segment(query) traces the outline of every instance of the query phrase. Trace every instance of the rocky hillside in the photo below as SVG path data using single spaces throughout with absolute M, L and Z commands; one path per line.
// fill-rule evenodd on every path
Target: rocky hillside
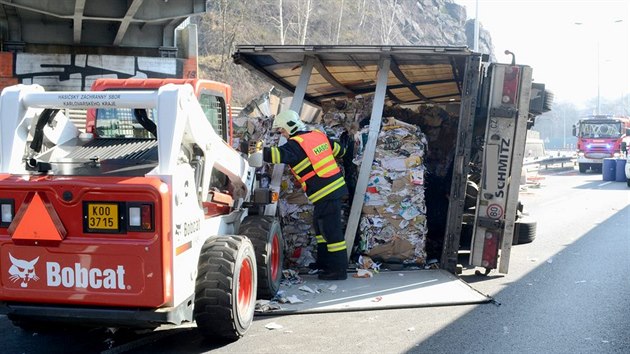
M 243 104 L 271 86 L 232 63 L 231 56 L 237 44 L 312 44 L 327 45 L 334 44 L 353 45 L 362 44 L 417 45 L 448 45 L 473 47 L 474 22 L 466 20 L 466 10 L 451 0 L 243 0 L 239 1 L 217 0 L 208 3 L 208 13 L 196 19 L 199 33 L 200 77 L 223 81 L 233 85 L 236 105 Z M 481 52 L 493 56 L 493 47 L 489 33 L 481 27 L 479 46 Z

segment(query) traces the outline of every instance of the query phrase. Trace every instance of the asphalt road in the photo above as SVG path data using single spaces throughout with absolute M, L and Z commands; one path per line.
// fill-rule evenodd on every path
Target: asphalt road
M 117 353 L 301 353 L 324 352 L 349 353 L 630 353 L 630 191 L 625 182 L 603 182 L 601 174 L 580 175 L 575 169 L 559 169 L 542 170 L 539 175 L 540 186 L 521 192 L 521 200 L 530 216 L 538 222 L 537 238 L 533 243 L 513 246 L 509 275 L 492 272 L 487 276 L 476 276 L 473 268 L 465 268 L 461 277 L 481 292 L 493 296 L 497 303 L 475 305 L 269 317 L 257 317 L 246 336 L 237 342 L 222 344 L 203 341 L 193 326 L 174 328 L 143 335 L 108 334 L 101 331 L 85 333 L 70 332 L 31 335 L 14 328 L 4 317 L 0 317 L 0 329 L 3 333 L 2 348 L 3 353 L 81 353 L 94 352 Z M 273 322 L 282 328 L 270 330 L 265 326 Z

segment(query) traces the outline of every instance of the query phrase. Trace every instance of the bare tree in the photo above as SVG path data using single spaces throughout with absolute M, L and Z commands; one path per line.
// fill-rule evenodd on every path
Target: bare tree
M 364 0 L 359 3 L 358 12 L 361 14 L 359 24 L 359 28 L 361 28 L 363 26 L 366 14 L 366 1 L 368 0 Z
M 380 15 L 380 19 L 381 29 L 380 33 L 382 44 L 388 44 L 392 43 L 392 33 L 396 26 L 396 22 L 395 11 L 398 4 L 398 0 L 388 0 L 384 1 L 377 1 L 378 8 Z
M 297 13 L 298 21 L 298 26 L 299 44 L 305 45 L 308 29 L 308 25 L 312 9 L 312 5 L 311 0 L 306 0 L 305 8 L 302 11 L 302 1 L 298 0 L 298 9 Z
M 284 30 L 283 11 L 283 0 L 279 0 L 278 8 L 279 10 L 279 26 L 280 38 L 280 42 L 283 46 L 285 43 L 285 34 Z
M 344 0 L 342 0 L 340 5 L 339 16 L 338 22 L 337 31 L 335 42 L 335 44 L 338 44 L 341 30 L 341 25 L 343 16 L 344 4 Z
M 230 61 L 232 52 L 235 45 L 236 39 L 242 36 L 243 25 L 246 13 L 244 10 L 248 7 L 251 0 L 234 1 L 226 0 L 217 0 L 211 4 L 208 12 L 201 17 L 200 22 L 200 54 L 207 55 L 218 56 L 217 60 L 213 60 L 214 64 L 216 70 L 223 70 L 224 66 Z
M 285 28 L 284 21 L 283 0 L 277 0 L 277 17 L 273 15 L 269 16 L 269 20 L 274 23 L 278 30 L 280 44 L 285 45 L 285 39 L 287 28 Z

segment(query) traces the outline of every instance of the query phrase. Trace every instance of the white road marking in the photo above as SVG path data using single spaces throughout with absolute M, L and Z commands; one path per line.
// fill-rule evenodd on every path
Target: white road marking
M 328 303 L 333 302 L 343 301 L 359 297 L 381 293 L 394 290 L 398 290 L 415 286 L 435 282 L 439 279 L 432 279 L 430 280 L 424 281 L 412 284 L 409 284 L 397 287 L 389 288 L 381 290 L 360 294 L 329 300 L 321 301 L 317 304 L 324 304 Z

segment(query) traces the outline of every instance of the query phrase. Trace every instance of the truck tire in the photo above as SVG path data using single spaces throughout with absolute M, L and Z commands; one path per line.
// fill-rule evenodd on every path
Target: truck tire
M 254 247 L 256 258 L 258 279 L 257 298 L 269 300 L 275 296 L 279 289 L 282 276 L 282 270 L 284 259 L 284 241 L 278 220 L 270 216 L 252 215 L 245 218 L 239 229 L 239 234 L 246 236 L 250 239 Z
M 515 222 L 514 226 L 514 230 L 513 245 L 524 244 L 533 242 L 536 236 L 537 222 L 524 219 L 520 219 Z
M 630 187 L 630 178 L 628 178 L 627 181 L 627 186 Z
M 207 240 L 202 248 L 198 264 L 198 272 L 195 289 L 194 316 L 199 332 L 206 338 L 234 341 L 243 336 L 253 321 L 256 295 L 256 264 L 253 246 L 247 238 L 242 236 L 217 236 Z

